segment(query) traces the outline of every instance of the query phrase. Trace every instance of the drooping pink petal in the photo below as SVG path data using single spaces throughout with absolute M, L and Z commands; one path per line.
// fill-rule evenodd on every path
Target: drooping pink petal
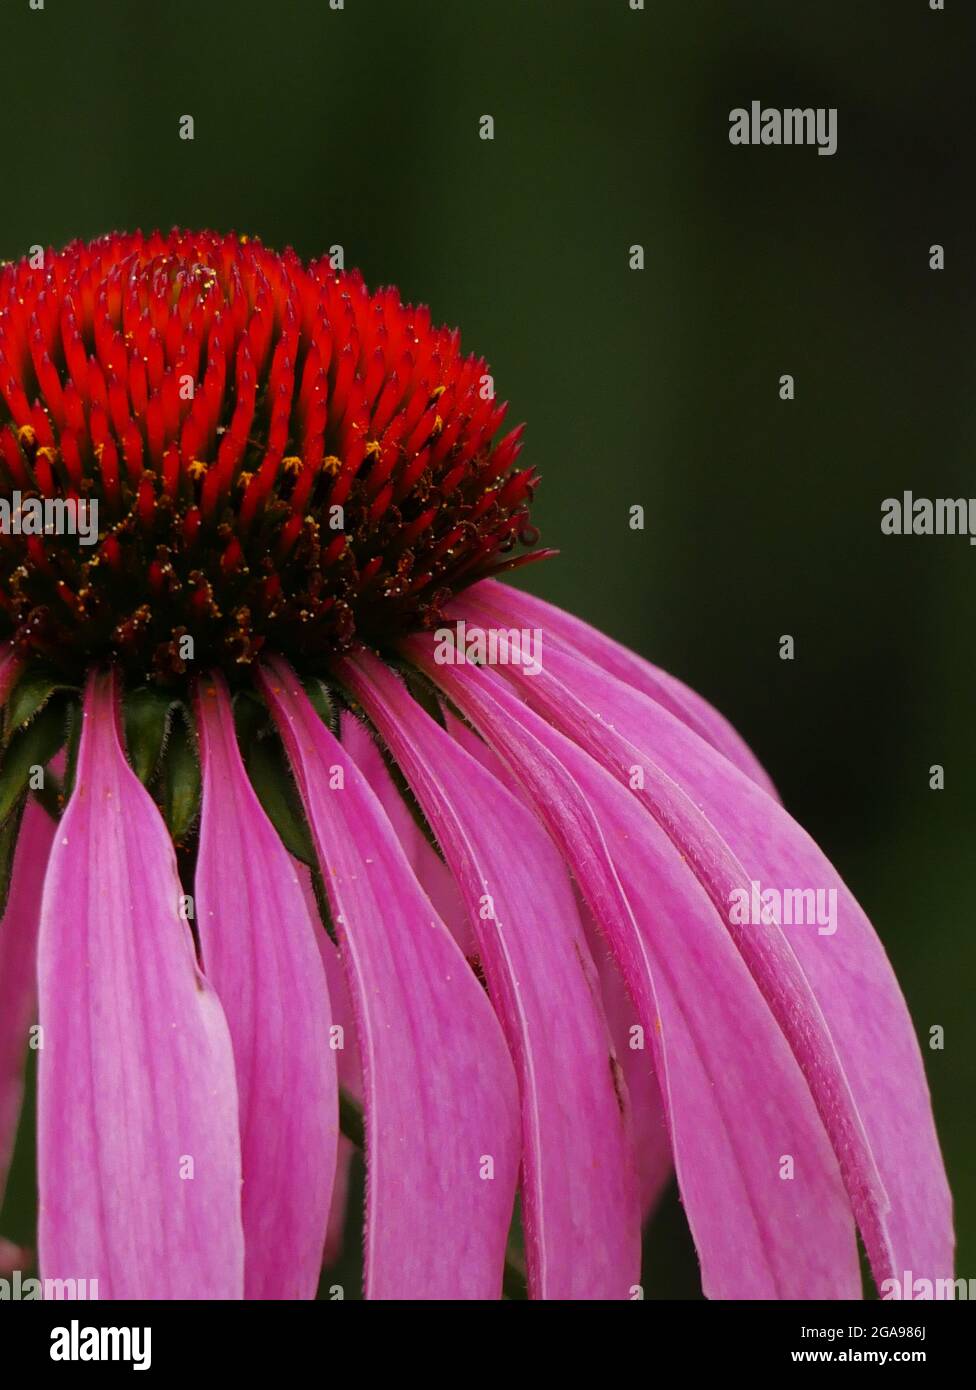
M 198 682 L 196 700 L 202 769 L 202 812 L 195 882 L 197 922 L 203 966 L 224 1007 L 234 1048 L 238 1089 L 243 1173 L 242 1212 L 245 1240 L 245 1298 L 311 1299 L 317 1288 L 335 1170 L 338 1133 L 336 1061 L 328 1040 L 332 1019 L 326 978 L 316 936 L 321 929 L 310 915 L 294 863 L 261 806 L 246 773 L 238 747 L 230 698 L 221 676 Z
M 315 937 L 328 984 L 331 1018 L 329 1047 L 335 1054 L 339 1085 L 355 1100 L 361 1101 L 363 1094 L 362 1067 L 353 1008 L 347 980 L 338 949 L 324 928 L 320 923 Z M 300 877 L 309 911 L 318 919 L 318 909 L 308 867 L 294 862 Z
M 337 1149 L 335 1176 L 321 1259 L 322 1267 L 329 1267 L 338 1262 L 344 1251 L 345 1232 L 350 1195 L 352 1165 L 356 1154 L 356 1146 L 344 1134 L 340 1134 Z
M 824 908 L 835 893 L 835 919 L 788 926 L 769 925 L 739 927 L 736 939 L 759 985 L 777 1010 L 798 1054 L 811 1053 L 810 1081 L 840 1156 L 877 1283 L 911 1268 L 917 1276 L 934 1279 L 951 1277 L 953 1247 L 951 1201 L 937 1139 L 919 1047 L 902 994 L 881 945 L 862 909 L 822 852 L 790 815 L 674 718 L 622 682 L 593 670 L 589 663 L 555 648 L 549 650 L 542 679 L 515 677 L 532 703 L 623 779 L 635 763 L 645 768 L 643 796 L 665 807 L 657 791 L 661 774 L 682 784 L 743 867 L 746 887 L 818 895 Z M 856 1145 L 828 1093 L 821 1089 L 829 1074 L 822 1047 L 812 1041 L 824 1033 L 833 1041 L 853 1105 L 884 1188 L 881 1194 L 855 1162 Z M 672 808 L 666 814 L 680 841 L 685 831 Z
M 338 1084 L 352 1099 L 362 1104 L 362 1073 L 353 1011 L 345 975 L 337 948 L 321 922 L 310 869 L 293 857 L 291 863 L 299 879 L 309 913 L 316 926 L 315 937 L 327 981 L 331 1016 L 328 1045 L 335 1055 Z M 322 1260 L 323 1265 L 328 1266 L 336 1262 L 342 1253 L 349 1197 L 350 1171 L 356 1146 L 340 1132 L 337 1150 L 336 1171 Z
M 353 1012 L 345 976 L 337 948 L 321 926 L 315 935 L 328 982 L 332 1019 L 330 1030 L 330 1045 L 335 1053 L 339 1085 L 353 1099 L 362 1104 L 362 1074 Z M 327 1266 L 336 1262 L 342 1254 L 349 1198 L 351 1168 L 356 1151 L 355 1146 L 344 1134 L 340 1134 L 337 1153 L 336 1174 L 323 1253 L 323 1264 Z M 298 865 L 310 910 L 318 917 L 318 912 L 309 872 L 305 865 Z
M 773 797 L 779 797 L 769 776 L 745 741 L 723 715 L 686 684 L 573 615 L 530 594 L 516 590 L 490 578 L 465 591 L 464 600 L 490 609 L 501 627 L 519 626 L 542 629 L 548 641 L 561 641 L 597 665 L 601 670 L 613 674 L 660 705 L 698 734 Z M 451 614 L 461 612 L 452 605 Z
M 0 927 L 0 1203 L 1 1207 L 22 1105 L 24 1081 L 24 1067 L 29 1031 L 36 1014 L 36 949 L 41 897 L 46 867 L 56 823 L 32 797 L 23 813 L 15 854 L 6 909 Z
M 669 1119 L 676 1171 L 685 1209 L 702 1264 L 703 1284 L 707 1296 L 725 1298 L 857 1298 L 860 1285 L 852 1218 L 836 1160 L 802 1074 L 783 1035 L 704 889 L 650 814 L 592 758 L 520 702 L 496 674 L 480 667 L 437 665 L 430 638 L 412 638 L 404 648 L 477 727 L 525 787 L 556 840 L 617 959 L 650 1044 Z
M 674 1170 L 666 1115 L 650 1049 L 645 1044 L 638 1010 L 631 999 L 618 966 L 585 903 L 581 901 L 580 908 L 600 982 L 601 996 L 617 1055 L 623 1070 L 630 1103 L 638 1177 L 642 1221 L 647 1221 Z
M 150 796 L 128 766 L 119 739 L 115 677 L 95 672 L 88 680 L 75 789 L 57 830 L 44 884 L 38 952 L 40 1021 L 43 1032 L 38 1085 L 39 1250 L 42 1275 L 51 1278 L 97 1278 L 100 1298 L 238 1298 L 242 1296 L 244 1255 L 240 1211 L 241 1166 L 234 1064 L 227 1024 L 214 992 L 198 970 L 169 834 Z
M 310 823 L 350 985 L 363 1066 L 367 1152 L 366 1295 L 373 1299 L 498 1298 L 519 1160 L 518 1100 L 515 1076 L 498 1021 L 472 970 L 418 885 L 389 822 L 361 773 L 315 712 L 289 667 L 275 660 L 261 671 L 261 684 L 282 735 Z
M 474 952 L 474 939 L 463 903 L 451 873 L 431 846 L 396 786 L 375 742 L 361 722 L 348 711 L 343 711 L 341 718 L 340 739 L 376 795 L 396 832 L 415 876 L 441 919 L 449 929 L 467 956 Z
M 542 826 L 518 800 L 427 715 L 384 664 L 364 651 L 340 664 L 339 673 L 373 721 L 420 802 L 460 888 L 477 937 L 482 965 L 519 1071 L 524 1139 L 522 1197 L 530 1294 L 539 1298 L 628 1298 L 640 1275 L 640 1215 L 626 1093 L 599 996 L 599 984 L 566 871 Z
M 812 1092 L 838 1160 L 877 1279 L 889 1277 L 892 1252 L 885 1219 L 888 1201 L 849 1083 L 818 1004 L 788 942 L 775 925 L 759 931 L 736 923 L 728 911 L 736 893 L 749 893 L 749 876 L 730 848 L 676 781 L 664 775 L 650 757 L 641 762 L 633 746 L 623 741 L 612 723 L 597 722 L 569 687 L 557 681 L 553 668 L 572 660 L 578 666 L 574 686 L 589 678 L 591 688 L 598 688 L 609 679 L 584 659 L 570 657 L 559 645 L 550 643 L 543 668 L 528 672 L 507 653 L 498 666 L 508 674 L 520 695 L 565 733 L 590 737 L 586 749 L 644 804 L 703 887 L 720 919 L 725 923 L 791 1045 Z M 487 613 L 480 605 L 460 603 L 460 612 L 480 619 Z M 632 691 L 634 699 L 647 706 L 647 699 Z
M 521 784 L 511 777 L 504 763 L 497 757 L 488 744 L 451 709 L 446 709 L 445 714 L 445 727 L 455 740 L 514 795 L 529 804 Z

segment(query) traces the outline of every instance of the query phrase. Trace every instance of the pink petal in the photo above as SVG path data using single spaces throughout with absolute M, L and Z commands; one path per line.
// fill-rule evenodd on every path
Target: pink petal
M 530 1293 L 536 1297 L 566 1299 L 628 1298 L 640 1275 L 640 1216 L 630 1130 L 621 1075 L 599 999 L 599 986 L 565 868 L 539 822 L 415 702 L 390 670 L 375 658 L 364 652 L 341 664 L 339 673 L 374 722 L 421 804 L 460 888 L 477 937 L 491 995 L 501 1016 L 520 1078 L 525 1152 L 522 1194 Z
M 342 711 L 340 735 L 342 744 L 353 759 L 376 795 L 395 830 L 416 878 L 431 902 L 437 914 L 449 929 L 466 956 L 475 952 L 474 938 L 463 903 L 451 873 L 431 846 L 397 788 L 374 740 L 360 721 L 347 711 Z
M 710 1298 L 857 1298 L 860 1284 L 853 1225 L 836 1161 L 802 1075 L 781 1032 L 706 893 L 662 831 L 631 795 L 590 757 L 519 702 L 495 673 L 471 666 L 439 666 L 433 660 L 431 639 L 415 638 L 404 644 L 411 655 L 477 727 L 524 785 L 549 826 L 618 961 L 652 1049 L 669 1119 L 676 1171 L 684 1205 L 702 1263 L 703 1287 Z
M 660 1088 L 649 1049 L 638 1047 L 640 1018 L 616 963 L 585 904 L 580 904 L 599 978 L 601 995 L 615 1049 L 624 1073 L 630 1104 L 638 1173 L 641 1218 L 644 1222 L 653 1211 L 673 1172 L 671 1145 Z
M 362 1073 L 351 1002 L 338 950 L 324 929 L 320 925 L 316 937 L 328 982 L 332 1016 L 330 1042 L 336 1058 L 339 1083 L 345 1092 L 355 1100 L 362 1101 Z M 344 1135 L 339 1136 L 336 1172 L 322 1261 L 327 1266 L 335 1263 L 342 1254 L 349 1199 L 351 1166 L 356 1152 L 355 1145 Z M 305 864 L 298 867 L 311 911 L 318 917 L 318 910 L 309 872 Z
M 701 805 L 708 823 L 741 863 L 746 886 L 755 879 L 762 888 L 832 890 L 837 894 L 836 932 L 821 935 L 815 925 L 740 930 L 739 947 L 772 1006 L 784 1009 L 782 1023 L 799 1057 L 806 1055 L 810 1081 L 838 1153 L 878 1284 L 911 1268 L 917 1276 L 933 1279 L 951 1277 L 953 1248 L 951 1199 L 937 1140 L 919 1047 L 904 1000 L 883 949 L 862 909 L 820 849 L 786 812 L 676 720 L 624 684 L 595 670 L 590 664 L 550 644 L 543 680 L 522 683 L 531 700 L 621 777 L 635 763 L 644 764 L 647 797 L 661 774 L 680 782 Z M 841 1068 L 853 1113 L 866 1138 L 867 1157 L 858 1161 L 859 1143 L 837 1108 L 845 1098 L 827 1085 L 833 1067 Z M 586 706 L 568 694 L 570 689 L 586 693 Z M 671 825 L 677 832 L 681 820 L 670 810 Z M 882 1189 L 868 1171 L 876 1166 Z
M 354 1100 L 362 1102 L 362 1074 L 353 1013 L 344 971 L 335 945 L 321 923 L 310 871 L 306 865 L 292 857 L 291 863 L 299 879 L 309 913 L 316 925 L 315 936 L 327 982 L 331 1014 L 329 1045 L 335 1056 L 339 1086 Z M 337 1150 L 336 1171 L 322 1261 L 325 1267 L 335 1263 L 342 1253 L 348 1203 L 351 1165 L 356 1150 L 354 1144 L 340 1132 Z
M 223 679 L 216 676 L 197 685 L 196 699 L 203 779 L 202 814 L 195 884 L 197 919 L 203 965 L 224 1007 L 234 1047 L 239 1103 L 243 1174 L 242 1213 L 246 1248 L 245 1297 L 259 1299 L 312 1299 L 317 1288 L 336 1163 L 338 1128 L 336 1061 L 328 1042 L 331 1014 L 326 977 L 315 936 L 322 930 L 311 917 L 294 863 L 261 806 L 246 774 L 237 743 L 231 702 Z
M 498 1298 L 519 1159 L 517 1088 L 511 1062 L 493 1010 L 465 959 L 417 883 L 387 817 L 352 760 L 316 714 L 290 668 L 276 660 L 261 671 L 261 683 L 282 734 L 310 822 L 336 926 L 355 1011 L 364 1071 L 367 1158 L 366 1295 L 373 1299 Z
M 326 1232 L 321 1258 L 322 1267 L 329 1267 L 337 1263 L 343 1254 L 351 1178 L 351 1170 L 357 1147 L 345 1135 L 340 1134 L 338 1143 L 335 1175 Z
M 215 994 L 197 968 L 191 933 L 179 913 L 181 890 L 169 835 L 155 805 L 126 762 L 119 740 L 115 677 L 94 674 L 89 678 L 75 790 L 56 834 L 44 887 L 38 952 L 40 1020 L 44 1036 L 39 1058 L 38 1142 L 40 1203 L 39 1238 L 41 1273 L 50 1278 L 98 1278 L 100 1298 L 240 1298 L 244 1256 L 240 1212 L 240 1154 L 234 1062 L 226 1022 Z
M 778 795 L 770 777 L 743 739 L 726 718 L 696 692 L 678 679 L 571 614 L 530 594 L 518 591 L 496 580 L 485 580 L 465 591 L 464 600 L 493 610 L 502 627 L 516 625 L 542 629 L 547 637 L 558 638 L 606 672 L 614 675 L 663 707 L 722 754 L 773 797 Z M 461 609 L 451 606 L 452 615 Z
M 22 1105 L 24 1081 L 24 1067 L 29 1031 L 36 1015 L 36 949 L 41 897 L 45 872 L 56 823 L 32 797 L 24 809 L 14 859 L 7 906 L 0 927 L 0 1207 L 2 1203 Z

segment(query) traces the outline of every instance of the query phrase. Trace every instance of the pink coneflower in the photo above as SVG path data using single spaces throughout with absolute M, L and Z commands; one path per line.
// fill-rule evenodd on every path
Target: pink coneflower
M 0 268 L 0 692 L 5 710 L 0 792 L 5 913 L 0 934 L 0 1180 L 16 1129 L 28 1035 L 38 1054 L 39 1265 L 43 1278 L 97 1280 L 101 1298 L 310 1298 L 342 1222 L 351 1139 L 361 1113 L 366 1158 L 365 1293 L 372 1298 L 498 1298 L 518 1191 L 530 1296 L 603 1299 L 639 1296 L 642 1224 L 672 1166 L 711 1298 L 860 1298 L 858 1229 L 876 1281 L 951 1274 L 951 1210 L 918 1045 L 897 983 L 870 923 L 823 854 L 784 809 L 756 759 L 718 713 L 679 682 L 569 615 L 490 577 L 539 553 L 528 517 L 535 475 L 517 466 L 521 431 L 505 434 L 486 365 L 389 288 L 370 295 L 359 276 L 229 235 L 115 235 Z

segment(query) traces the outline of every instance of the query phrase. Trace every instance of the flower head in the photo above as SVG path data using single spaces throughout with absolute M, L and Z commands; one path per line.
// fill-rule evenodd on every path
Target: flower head
M 870 923 L 823 853 L 790 817 L 754 756 L 717 712 L 685 686 L 573 617 L 490 578 L 536 540 L 527 515 L 535 478 L 517 465 L 519 431 L 504 436 L 486 365 L 391 290 L 369 295 L 361 279 L 232 237 L 180 233 L 113 237 L 0 270 L 0 698 L 4 713 L 0 792 L 0 1182 L 20 1109 L 23 1052 L 38 1003 L 38 1250 L 43 1278 L 97 1280 L 100 1297 L 311 1297 L 342 1230 L 352 1145 L 366 1148 L 365 1294 L 377 1298 L 498 1297 L 517 1191 L 531 1297 L 628 1298 L 640 1283 L 640 1227 L 673 1169 L 711 1297 L 859 1297 L 858 1229 L 877 1281 L 951 1276 L 951 1209 L 917 1043 L 898 985 Z M 62 523 L 80 503 L 98 506 L 90 543 Z
M 357 639 L 377 641 L 431 621 L 454 590 L 507 565 L 505 557 L 527 530 L 533 470 L 516 470 L 520 429 L 494 442 L 505 414 L 483 359 L 461 355 L 459 333 L 432 326 L 428 309 L 404 305 L 393 288 L 369 294 L 358 272 L 334 271 L 327 259 L 305 267 L 292 251 L 279 255 L 244 237 L 174 231 L 169 236 L 115 235 L 0 269 L 0 390 L 9 422 L 1 437 L 4 480 L 24 497 L 97 504 L 98 545 L 94 550 L 34 533 L 9 537 L 0 553 L 0 630 L 18 646 L 77 673 L 89 659 L 110 658 L 131 673 L 169 684 L 186 671 L 186 636 L 235 677 L 265 649 L 322 662 Z

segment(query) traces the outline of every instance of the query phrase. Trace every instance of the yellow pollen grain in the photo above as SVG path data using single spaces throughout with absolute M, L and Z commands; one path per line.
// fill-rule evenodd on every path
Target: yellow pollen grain
M 36 443 L 36 432 L 31 425 L 20 426 L 17 432 L 18 440 L 22 443 L 32 446 Z
M 303 461 L 299 456 L 288 456 L 283 458 L 281 466 L 285 472 L 296 476 L 302 472 L 304 466 Z
M 342 466 L 341 459 L 334 455 L 327 455 L 322 462 L 322 470 L 332 476 L 336 476 L 339 472 Z
M 367 455 L 371 455 L 375 456 L 380 454 L 381 450 L 381 446 L 379 440 L 373 440 L 368 441 L 365 451 Z
M 206 475 L 208 471 L 208 465 L 203 460 L 193 460 L 190 464 L 187 471 L 192 480 L 197 481 Z

